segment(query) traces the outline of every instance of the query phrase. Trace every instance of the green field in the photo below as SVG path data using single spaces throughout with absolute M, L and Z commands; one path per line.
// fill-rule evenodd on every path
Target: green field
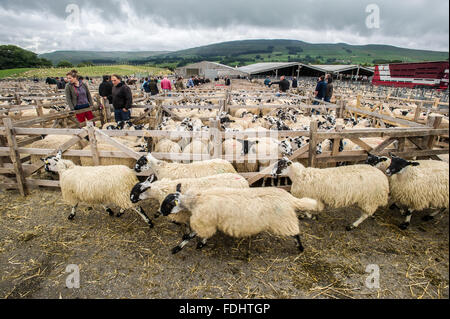
M 109 66 L 99 66 L 75 68 L 81 76 L 87 76 L 98 77 L 98 76 L 115 74 L 124 75 L 135 75 L 139 76 L 156 75 L 163 75 L 172 73 L 167 69 L 150 66 L 116 65 Z M 0 78 L 32 78 L 36 77 L 40 78 L 53 77 L 64 77 L 68 72 L 74 68 L 42 68 L 40 69 L 18 69 L 0 70 Z

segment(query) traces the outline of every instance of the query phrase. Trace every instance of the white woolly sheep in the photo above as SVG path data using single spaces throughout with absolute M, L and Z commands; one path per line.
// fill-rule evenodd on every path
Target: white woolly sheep
M 193 188 L 200 189 L 207 189 L 215 187 L 240 188 L 249 188 L 249 184 L 245 178 L 238 174 L 227 173 L 198 178 L 186 178 L 173 180 L 165 179 L 153 182 L 155 178 L 152 174 L 145 182 L 136 184 L 133 188 L 130 194 L 130 199 L 132 203 L 136 203 L 142 200 L 151 199 L 157 200 L 160 206 L 161 205 L 166 196 L 176 191 L 176 187 L 178 184 L 182 184 L 185 191 L 189 190 Z M 188 226 L 189 224 L 190 212 L 186 211 L 177 214 L 169 216 L 172 221 Z M 158 213 L 155 217 L 159 215 Z
M 391 164 L 386 171 L 386 175 L 389 176 L 390 190 L 390 194 L 392 201 L 396 204 L 408 209 L 405 222 L 399 225 L 400 229 L 405 229 L 409 226 L 412 213 L 415 211 L 420 211 L 429 208 L 437 209 L 436 211 L 424 217 L 423 220 L 430 220 L 442 210 L 448 210 L 449 206 L 449 167 L 446 165 L 433 165 L 425 166 L 417 161 L 413 162 L 391 155 L 392 159 Z
M 28 146 L 29 148 L 50 149 L 56 150 L 62 145 L 74 137 L 73 136 L 67 135 L 47 135 L 44 139 L 36 141 L 32 143 Z M 85 140 L 79 140 L 81 141 L 74 145 L 69 149 L 74 150 L 81 150 L 87 144 Z M 65 156 L 64 154 L 63 158 L 74 162 L 74 164 L 79 165 L 81 164 L 79 156 Z M 41 163 L 40 155 L 31 155 L 31 163 L 36 164 Z
M 146 156 L 142 156 L 136 163 L 135 167 L 135 171 L 139 173 L 143 170 L 147 170 L 151 168 L 159 179 L 168 178 L 168 179 L 189 178 L 195 178 L 227 173 L 236 173 L 236 171 L 233 167 L 232 164 L 225 160 L 220 159 L 216 159 L 198 162 L 194 162 L 189 164 L 174 163 L 170 163 L 154 158 L 149 152 Z
M 205 246 L 207 240 L 219 230 L 230 236 L 238 238 L 252 236 L 264 231 L 267 231 L 276 235 L 291 236 L 296 239 L 298 248 L 301 253 L 304 249 L 300 240 L 299 222 L 295 211 L 317 211 L 323 209 L 323 205 L 312 199 L 307 198 L 297 199 L 284 190 L 273 188 L 250 188 L 246 189 L 216 188 L 205 190 L 191 190 L 184 195 L 180 194 L 182 184 L 178 184 L 176 193 L 168 195 L 161 206 L 161 213 L 166 216 L 170 214 L 176 214 L 183 210 L 191 211 L 190 224 L 193 231 L 177 246 L 172 249 L 172 253 L 177 253 L 192 239 L 198 235 L 201 239 L 196 247 L 199 249 Z M 307 217 L 312 218 L 311 214 L 304 212 Z
M 112 204 L 118 206 L 120 210 L 116 217 L 123 215 L 124 210 L 134 208 L 133 204 L 130 200 L 129 195 L 131 190 L 138 181 L 134 172 L 129 168 L 123 165 L 90 167 L 77 166 L 71 161 L 61 159 L 62 154 L 60 150 L 57 155 L 48 157 L 44 161 L 46 171 L 57 172 L 60 177 L 60 184 L 63 200 L 72 206 L 72 211 L 68 218 L 71 220 L 75 217 L 77 208 L 79 203 L 85 203 L 91 205 L 105 205 Z M 134 209 L 148 224 L 150 227 L 154 227 L 152 222 L 141 208 L 140 210 Z M 114 213 L 110 208 L 106 208 L 111 217 Z
M 351 230 L 357 227 L 368 217 L 373 215 L 378 207 L 388 205 L 389 185 L 387 177 L 379 170 L 369 165 L 356 165 L 322 169 L 314 168 L 305 168 L 301 163 L 294 163 L 286 158 L 282 158 L 275 166 L 272 172 L 273 176 L 280 175 L 288 175 L 292 182 L 291 193 L 295 196 L 300 198 L 305 197 L 310 197 L 322 202 L 329 207 L 334 208 L 340 208 L 352 206 L 359 207 L 362 211 L 361 217 L 351 225 L 346 227 L 347 230 Z

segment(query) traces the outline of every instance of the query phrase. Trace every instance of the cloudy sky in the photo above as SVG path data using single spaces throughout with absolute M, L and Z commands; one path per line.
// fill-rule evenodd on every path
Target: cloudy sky
M 249 39 L 293 39 L 316 43 L 386 44 L 415 49 L 449 51 L 449 0 L 367 0 L 294 0 L 272 1 L 260 0 L 228 0 L 224 1 L 208 0 L 99 0 L 95 1 L 79 0 L 0 0 L 0 44 L 14 44 L 38 53 L 60 50 L 97 50 L 104 51 L 177 50 L 226 41 Z

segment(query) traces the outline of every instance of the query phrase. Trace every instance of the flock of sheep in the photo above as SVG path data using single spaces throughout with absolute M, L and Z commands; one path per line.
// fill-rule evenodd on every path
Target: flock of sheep
M 287 158 L 309 143 L 308 136 L 278 139 L 276 134 L 285 131 L 308 131 L 312 121 L 317 121 L 320 130 L 334 130 L 339 125 L 344 129 L 371 128 L 371 119 L 337 118 L 334 110 L 324 115 L 309 115 L 296 108 L 300 100 L 291 99 L 251 98 L 242 96 L 232 98 L 229 113 L 219 112 L 207 105 L 217 104 L 214 98 L 195 101 L 182 100 L 170 103 L 180 105 L 195 104 L 203 107 L 195 109 L 170 109 L 180 120 L 175 119 L 165 112 L 157 130 L 174 132 L 198 132 L 202 137 L 193 140 L 175 135 L 153 138 L 151 150 L 148 137 L 122 136 L 114 139 L 136 151 L 149 153 L 138 160 L 128 158 L 101 158 L 99 166 L 93 166 L 92 157 L 77 157 L 63 156 L 62 152 L 44 159 L 32 154 L 31 161 L 35 164 L 45 161 L 45 171 L 58 173 L 63 200 L 73 207 L 68 219 L 74 219 L 79 204 L 102 205 L 110 215 L 114 215 L 111 204 L 120 209 L 115 216 L 121 216 L 125 210 L 135 210 L 150 227 L 154 226 L 152 219 L 164 215 L 183 227 L 182 242 L 171 250 L 177 254 L 192 238 L 199 237 L 197 248 L 201 249 L 218 230 L 233 237 L 247 237 L 266 231 L 277 235 L 293 237 L 300 252 L 304 249 L 301 242 L 299 218 L 316 219 L 316 214 L 326 208 L 337 209 L 356 206 L 361 212 L 361 217 L 346 227 L 351 231 L 382 207 L 398 206 L 407 218 L 399 227 L 407 229 L 413 212 L 431 208 L 436 210 L 424 218 L 428 221 L 449 205 L 448 163 L 437 161 L 408 161 L 394 156 L 380 157 L 370 154 L 365 164 L 319 168 L 307 168 L 303 160 L 292 161 Z M 260 171 L 273 166 L 272 178 L 288 176 L 292 183 L 291 193 L 275 187 L 252 187 L 240 173 Z M 262 132 L 263 136 L 241 139 L 225 135 L 220 152 L 224 155 L 233 155 L 233 160 L 210 159 L 215 150 L 211 140 L 208 118 L 215 118 L 225 133 L 244 132 Z M 70 136 L 49 136 L 30 144 L 30 148 L 56 149 L 71 138 Z M 151 153 L 181 154 L 185 155 L 200 154 L 203 160 L 195 162 L 173 158 L 159 161 Z M 105 123 L 102 128 L 106 130 L 146 130 L 149 126 L 124 123 Z M 144 209 L 148 200 L 156 200 L 160 207 L 150 218 Z M 338 151 L 361 149 L 359 145 L 343 138 Z M 316 154 L 333 150 L 332 140 L 325 140 L 317 145 Z M 383 142 L 382 138 L 362 138 L 364 142 L 374 148 Z M 151 169 L 153 173 L 146 181 L 140 182 L 136 174 Z M 70 149 L 91 150 L 86 141 L 82 140 Z M 116 150 L 112 145 L 98 141 L 97 150 Z M 286 106 L 282 108 L 257 108 L 260 103 Z M 398 111 L 383 106 L 386 114 Z M 253 156 L 254 161 L 240 158 Z M 408 117 L 410 112 L 401 115 Z

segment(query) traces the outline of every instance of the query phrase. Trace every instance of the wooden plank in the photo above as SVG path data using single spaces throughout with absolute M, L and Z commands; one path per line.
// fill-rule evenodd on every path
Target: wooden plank
M 100 164 L 100 159 L 98 150 L 97 145 L 97 140 L 95 134 L 94 127 L 92 122 L 88 122 L 87 124 L 87 128 L 89 136 L 89 141 L 92 154 L 93 162 L 94 166 L 99 166 Z
M 381 152 L 387 147 L 391 144 L 397 140 L 394 138 L 388 138 L 371 151 L 371 153 L 375 155 Z
M 114 146 L 120 150 L 126 153 L 128 156 L 137 160 L 141 158 L 143 156 L 136 152 L 127 146 L 122 144 L 119 142 L 113 139 L 103 132 L 97 129 L 95 129 L 95 133 L 97 137 L 105 141 L 105 142 Z
M 211 135 L 210 139 L 213 144 L 214 148 L 214 151 L 213 158 L 221 158 L 222 154 L 222 137 L 220 133 L 220 123 L 219 121 L 212 118 L 209 121 L 210 126 L 209 130 Z
M 440 125 L 442 120 L 442 116 L 429 116 L 427 126 L 431 126 L 435 129 L 439 128 Z M 437 137 L 435 136 L 430 136 L 428 139 L 427 144 L 427 148 L 429 149 L 433 149 L 433 147 L 436 141 Z
M 369 145 L 367 144 L 363 141 L 358 138 L 352 138 L 351 141 L 359 146 L 363 149 L 368 152 L 371 152 L 373 148 Z
M 384 120 L 385 122 L 399 124 L 397 125 L 402 125 L 408 127 L 424 127 L 424 125 L 410 121 L 406 120 L 399 119 L 382 114 L 377 113 L 368 111 L 361 109 L 350 107 L 347 106 L 346 109 L 355 113 L 357 113 L 367 115 Z
M 309 167 L 315 167 L 316 154 L 316 150 L 318 142 L 317 135 L 318 124 L 317 120 L 310 122 L 310 129 L 309 150 L 309 156 L 308 161 Z
M 14 133 L 11 119 L 6 117 L 3 121 L 7 140 L 10 150 L 10 157 L 13 164 L 19 191 L 22 196 L 26 196 L 27 192 L 27 187 L 25 181 L 25 176 L 19 154 L 17 150 L 18 146 L 17 145 L 15 133 Z

